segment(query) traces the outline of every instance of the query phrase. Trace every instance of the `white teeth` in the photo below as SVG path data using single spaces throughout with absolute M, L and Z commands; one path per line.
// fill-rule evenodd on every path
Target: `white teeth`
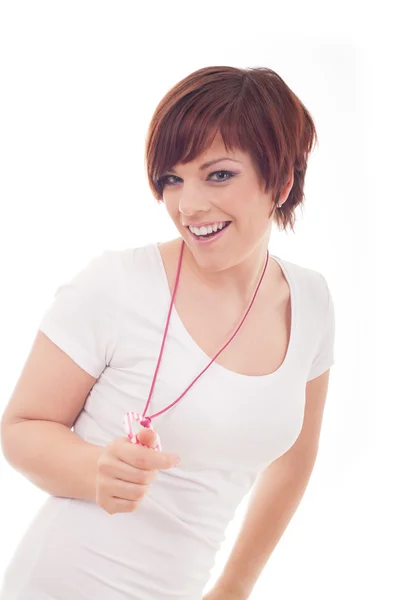
M 214 223 L 213 225 L 205 226 L 200 227 L 200 228 L 189 226 L 190 231 L 196 235 L 199 236 L 205 235 L 214 232 L 223 228 L 226 223 L 227 222 L 223 222 L 221 223 Z

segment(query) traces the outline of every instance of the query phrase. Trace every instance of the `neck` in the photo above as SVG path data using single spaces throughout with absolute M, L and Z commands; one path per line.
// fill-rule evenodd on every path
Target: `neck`
M 219 295 L 226 295 L 230 297 L 237 298 L 247 303 L 251 298 L 260 280 L 266 262 L 269 238 L 262 240 L 241 262 L 237 264 L 222 270 L 214 270 L 205 268 L 197 262 L 191 251 L 186 247 L 184 251 L 183 261 L 187 264 L 191 271 L 200 282 L 212 291 Z M 268 276 L 271 272 L 271 262 L 269 257 L 267 267 L 264 274 L 263 282 L 270 278 Z

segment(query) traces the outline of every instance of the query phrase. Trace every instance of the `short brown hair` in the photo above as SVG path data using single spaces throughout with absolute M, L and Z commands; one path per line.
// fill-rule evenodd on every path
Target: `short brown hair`
M 277 73 L 266 67 L 241 69 L 228 66 L 212 66 L 200 69 L 190 74 L 171 88 L 157 106 L 150 123 L 146 140 L 145 159 L 148 180 L 155 199 L 160 202 L 163 196 L 163 185 L 159 178 L 176 164 L 190 162 L 205 151 L 211 144 L 215 136 L 219 131 L 228 151 L 237 148 L 250 154 L 266 186 L 264 192 L 272 191 L 275 212 L 274 219 L 280 229 L 285 230 L 289 225 L 293 232 L 295 220 L 294 211 L 297 206 L 302 204 L 308 155 L 318 141 L 313 119 L 303 104 Z M 286 201 L 281 209 L 275 210 L 282 189 L 294 169 L 294 182 Z

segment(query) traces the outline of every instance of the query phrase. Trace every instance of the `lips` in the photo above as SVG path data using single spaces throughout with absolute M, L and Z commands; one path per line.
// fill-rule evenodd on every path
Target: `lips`
M 220 220 L 216 220 L 211 222 L 197 223 L 193 223 L 185 224 L 186 227 L 193 227 L 200 228 L 204 226 L 207 227 L 211 225 L 212 227 L 214 224 L 218 224 L 225 223 L 223 224 L 229 223 L 231 222 L 227 220 L 225 221 Z
M 232 222 L 228 222 L 227 225 L 212 235 L 208 237 L 197 236 L 193 233 L 191 232 L 189 228 L 187 228 L 191 237 L 197 244 L 202 245 L 206 245 L 211 244 L 217 241 L 224 233 L 229 227 L 231 223 Z
M 217 233 L 221 231 L 231 223 L 231 221 L 224 221 L 226 222 L 219 222 L 219 226 L 223 223 L 223 226 L 216 229 L 216 230 L 209 233 L 203 234 L 205 236 L 209 236 Z M 214 223 L 209 223 L 207 226 L 206 224 L 200 225 L 193 225 L 187 226 L 190 231 L 190 227 L 194 227 L 198 229 L 200 229 L 204 227 L 208 228 L 210 225 L 214 225 L 215 221 Z M 203 236 L 199 236 L 197 237 L 201 237 Z

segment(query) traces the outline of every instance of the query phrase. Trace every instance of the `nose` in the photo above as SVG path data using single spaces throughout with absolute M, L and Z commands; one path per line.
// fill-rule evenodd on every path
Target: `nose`
M 182 193 L 179 199 L 179 212 L 183 215 L 187 217 L 191 217 L 198 213 L 207 212 L 209 207 L 209 203 L 205 197 L 204 193 L 194 192 L 188 193 L 187 191 L 184 193 Z

